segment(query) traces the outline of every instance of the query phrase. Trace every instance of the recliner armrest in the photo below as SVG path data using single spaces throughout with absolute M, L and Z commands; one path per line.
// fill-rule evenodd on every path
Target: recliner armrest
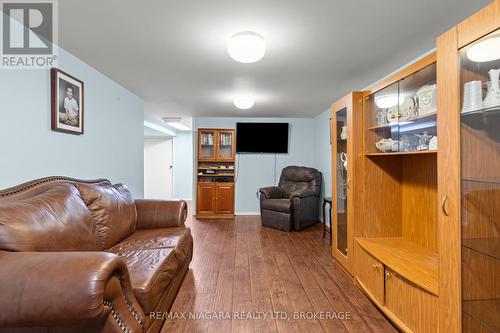
M 309 197 L 319 196 L 318 192 L 315 190 L 309 190 L 305 189 L 307 190 L 300 190 L 296 191 L 291 194 L 290 199 L 292 199 L 296 197 L 300 198 L 304 198 Z
M 259 192 L 264 195 L 265 198 L 268 199 L 279 199 L 283 197 L 283 192 L 281 188 L 276 186 L 273 186 L 269 187 L 265 187 L 260 189 Z
M 127 268 L 123 260 L 114 254 L 103 252 L 0 252 L 0 287 L 1 291 L 0 304 L 0 327 L 15 327 L 38 326 L 44 327 L 98 323 L 115 326 L 114 318 L 110 318 L 110 314 L 113 310 L 118 316 L 122 324 L 132 332 L 142 332 L 145 316 L 133 293 Z
M 187 203 L 183 200 L 146 200 L 135 200 L 137 211 L 137 229 L 150 229 L 183 226 L 187 216 Z

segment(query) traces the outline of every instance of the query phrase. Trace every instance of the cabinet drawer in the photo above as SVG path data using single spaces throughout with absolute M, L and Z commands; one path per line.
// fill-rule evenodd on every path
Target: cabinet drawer
M 384 305 L 384 265 L 370 255 L 356 243 L 355 246 L 355 273 L 358 280 L 362 285 L 366 292 L 371 294 L 379 304 Z
M 424 290 L 387 268 L 385 270 L 385 306 L 409 328 L 416 333 L 422 332 L 429 333 L 438 331 L 438 298 L 434 295 Z

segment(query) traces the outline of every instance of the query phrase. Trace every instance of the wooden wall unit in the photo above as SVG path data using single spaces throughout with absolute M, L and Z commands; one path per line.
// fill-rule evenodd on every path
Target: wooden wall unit
M 493 36 L 500 36 L 500 0 L 497 0 L 439 37 L 437 43 L 439 106 L 440 111 L 439 132 L 444 134 L 440 137 L 440 151 L 438 159 L 438 195 L 442 205 L 438 213 L 438 238 L 440 263 L 439 332 L 500 332 L 500 254 L 498 250 L 500 231 L 500 134 L 500 106 L 462 113 L 464 84 L 473 80 L 480 80 L 484 86 L 489 79 L 487 70 L 500 68 L 500 59 L 484 62 L 474 62 L 467 57 L 467 51 L 471 45 Z M 487 95 L 484 88 L 483 98 Z
M 349 216 L 354 208 L 354 257 L 348 258 L 355 263 L 346 262 L 347 257 L 338 255 L 335 242 L 332 248 L 334 255 L 347 270 L 353 273 L 356 282 L 378 308 L 404 332 L 441 332 L 445 333 L 474 332 L 500 332 L 500 103 L 462 112 L 465 82 L 481 80 L 484 99 L 488 92 L 489 70 L 500 69 L 500 59 L 483 62 L 473 62 L 466 53 L 472 45 L 492 37 L 500 37 L 500 0 L 495 0 L 490 5 L 442 35 L 437 40 L 437 52 L 429 55 L 363 92 L 362 141 L 363 145 L 359 160 L 354 159 L 361 168 L 350 175 L 363 187 L 359 190 L 356 208 L 347 205 Z M 337 154 L 342 146 L 335 142 L 338 135 L 337 117 L 342 110 L 346 110 L 346 97 L 332 106 L 332 166 L 334 199 L 336 194 Z M 431 91 L 435 83 L 434 105 L 423 107 L 416 102 L 414 108 L 411 99 L 416 95 L 419 102 L 423 92 Z M 420 139 L 431 136 L 439 137 L 439 151 L 433 146 L 428 147 L 418 139 L 416 147 L 411 137 L 416 135 Z
M 197 218 L 203 219 L 234 218 L 235 166 L 235 129 L 210 129 L 204 128 L 198 130 L 197 193 L 196 212 Z
M 362 199 L 363 184 L 362 169 L 363 148 L 362 137 L 362 118 L 363 96 L 362 92 L 352 92 L 331 105 L 332 165 L 333 169 L 332 176 L 332 198 L 333 202 L 332 227 L 333 232 L 332 253 L 337 260 L 349 274 L 353 276 L 354 237 L 361 235 L 361 226 L 355 222 L 361 219 L 361 212 L 356 206 Z M 343 153 L 347 160 L 347 170 L 339 157 Z
M 415 97 L 422 87 L 430 87 L 436 83 L 436 56 L 432 53 L 364 93 L 363 122 L 363 147 L 361 176 L 364 185 L 362 203 L 358 208 L 362 213 L 360 220 L 360 234 L 356 236 L 354 274 L 357 283 L 380 309 L 404 332 L 436 332 L 439 294 L 438 282 L 437 201 L 437 150 L 430 149 L 420 137 L 437 136 L 437 109 L 418 108 Z M 394 141 L 384 152 L 374 144 L 383 139 Z M 379 101 L 390 96 L 396 105 L 386 106 Z M 404 103 L 397 104 L 404 99 Z

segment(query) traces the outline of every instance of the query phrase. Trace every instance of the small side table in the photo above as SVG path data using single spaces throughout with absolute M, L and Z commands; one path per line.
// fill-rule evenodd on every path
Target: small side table
M 325 210 L 327 203 L 329 206 L 329 213 L 330 229 L 329 234 L 330 232 L 330 245 L 332 242 L 332 198 L 330 197 L 326 197 L 324 198 L 323 199 L 322 207 L 323 219 L 323 233 L 322 238 L 324 239 L 327 231 L 326 222 L 326 214 Z

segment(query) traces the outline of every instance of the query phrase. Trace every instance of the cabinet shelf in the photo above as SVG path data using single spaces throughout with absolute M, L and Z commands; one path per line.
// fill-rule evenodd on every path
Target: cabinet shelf
M 496 185 L 500 185 L 500 178 L 462 178 L 462 182 L 467 182 L 472 183 L 483 184 Z
M 461 117 L 463 118 L 467 118 L 479 115 L 487 115 L 485 116 L 491 115 L 500 114 L 500 106 L 494 106 L 496 107 L 485 108 L 479 109 L 477 110 L 464 113 L 461 113 Z
M 462 239 L 462 246 L 477 252 L 481 254 L 489 256 L 495 259 L 500 260 L 500 239 L 496 238 L 481 238 L 477 239 Z
M 369 130 L 383 129 L 386 128 L 400 126 L 405 126 L 413 123 L 419 120 L 433 117 L 437 116 L 437 112 L 434 112 L 426 114 L 417 116 L 410 119 L 399 122 L 395 122 L 391 123 L 381 124 L 368 127 Z M 434 127 L 437 125 L 433 124 L 435 125 L 427 125 L 430 127 Z M 420 129 L 425 127 L 419 127 Z
M 225 168 L 209 167 L 198 167 L 199 170 L 206 170 L 223 171 L 234 171 L 234 168 Z
M 403 238 L 356 238 L 359 245 L 371 255 L 395 272 L 418 286 L 437 296 L 438 294 L 438 254 Z
M 199 177 L 234 177 L 234 174 L 198 174 Z
M 436 154 L 437 152 L 437 150 L 425 150 L 421 151 L 413 151 L 395 152 L 391 152 L 383 153 L 385 152 L 375 153 L 365 153 L 365 156 L 381 156 L 400 155 L 411 155 L 430 154 Z
M 463 312 L 490 329 L 494 332 L 500 331 L 500 318 L 498 314 L 500 311 L 500 298 L 493 298 L 495 299 L 477 300 L 471 300 L 463 301 Z

